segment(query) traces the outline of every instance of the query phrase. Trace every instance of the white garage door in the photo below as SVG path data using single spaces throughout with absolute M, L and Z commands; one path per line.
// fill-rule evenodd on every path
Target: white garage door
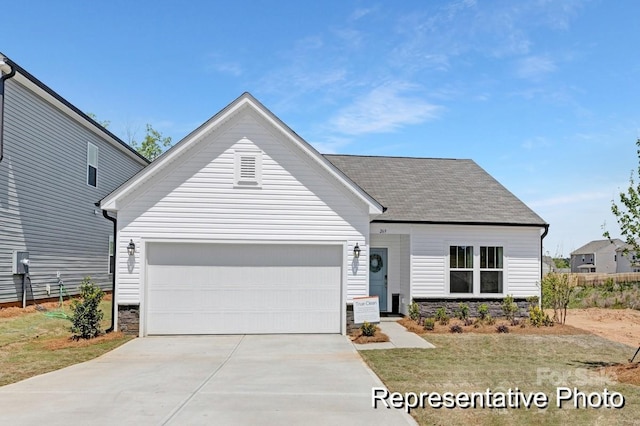
M 340 333 L 341 319 L 342 246 L 322 245 L 207 244 L 175 243 L 152 243 L 147 246 L 147 269 L 146 326 L 147 334 L 252 334 L 275 333 Z

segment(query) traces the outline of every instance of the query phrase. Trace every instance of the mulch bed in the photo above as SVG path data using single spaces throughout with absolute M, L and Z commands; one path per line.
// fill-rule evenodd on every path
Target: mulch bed
M 455 319 L 450 320 L 448 325 L 442 325 L 436 322 L 433 330 L 425 330 L 423 326 L 410 319 L 408 316 L 398 320 L 398 323 L 405 327 L 409 331 L 420 335 L 437 334 L 451 334 L 451 327 L 455 325 L 460 325 L 464 333 L 487 334 L 497 333 L 497 327 L 505 324 L 508 328 L 508 333 L 522 335 L 562 335 L 591 334 L 586 331 L 581 329 L 566 325 L 556 324 L 550 327 L 536 327 L 529 324 L 528 320 L 524 319 L 520 319 L 518 325 L 511 325 L 511 322 L 503 319 L 496 320 L 494 325 L 485 324 L 481 324 L 477 327 L 474 325 L 464 325 L 463 321 Z
M 362 334 L 360 330 L 351 335 L 350 336 L 352 342 L 358 344 L 374 343 L 389 342 L 389 337 L 385 334 L 381 332 L 379 327 L 377 327 L 374 336 L 366 336 Z

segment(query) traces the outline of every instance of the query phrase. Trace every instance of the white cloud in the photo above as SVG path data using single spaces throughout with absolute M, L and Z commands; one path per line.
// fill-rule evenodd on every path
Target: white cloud
M 588 203 L 597 200 L 606 202 L 612 200 L 612 195 L 610 192 L 598 191 L 589 191 L 587 192 L 575 193 L 564 195 L 550 197 L 529 202 L 528 205 L 532 208 L 548 207 L 557 206 L 573 205 L 581 203 Z
M 543 137 L 534 137 L 524 141 L 521 146 L 526 150 L 530 150 L 546 148 L 552 145 L 550 141 Z
M 415 86 L 404 83 L 393 83 L 376 87 L 368 93 L 357 99 L 350 105 L 342 109 L 330 121 L 330 126 L 338 133 L 353 135 L 390 132 L 406 125 L 422 123 L 437 118 L 442 107 L 432 104 L 421 99 L 413 93 L 405 93 L 414 90 Z
M 530 56 L 519 61 L 518 62 L 516 72 L 519 78 L 537 80 L 546 75 L 555 71 L 558 68 L 553 60 L 546 56 Z

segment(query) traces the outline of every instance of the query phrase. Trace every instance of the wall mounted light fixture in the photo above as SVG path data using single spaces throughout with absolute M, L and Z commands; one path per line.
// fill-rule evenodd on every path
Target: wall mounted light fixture
M 135 244 L 132 239 L 131 239 L 127 247 L 127 251 L 129 255 L 129 256 L 133 256 L 135 253 Z
M 359 258 L 361 250 L 358 244 L 357 242 L 353 250 L 353 254 L 355 258 Z

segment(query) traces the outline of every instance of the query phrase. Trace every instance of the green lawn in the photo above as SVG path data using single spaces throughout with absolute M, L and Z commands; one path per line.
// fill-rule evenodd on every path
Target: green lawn
M 518 388 L 523 392 L 542 392 L 549 397 L 549 408 L 542 410 L 536 408 L 502 409 L 478 408 L 459 409 L 437 408 L 415 409 L 410 412 L 420 425 L 485 424 L 491 425 L 566 424 L 636 424 L 640 419 L 640 387 L 617 383 L 611 376 L 596 370 L 600 366 L 626 362 L 636 349 L 592 335 L 550 335 L 464 334 L 460 335 L 428 334 L 426 339 L 435 345 L 437 349 L 401 349 L 360 351 L 361 356 L 383 381 L 390 392 L 436 392 L 440 394 L 447 392 L 485 392 L 487 388 L 496 393 Z M 574 387 L 587 394 L 605 390 L 619 392 L 625 397 L 626 405 L 621 409 L 594 408 L 574 409 L 572 402 L 564 404 L 562 409 L 556 408 L 556 389 L 561 386 Z
M 19 381 L 31 377 L 91 359 L 104 354 L 132 338 L 119 333 L 84 342 L 72 342 L 68 340 L 71 335 L 69 328 L 71 321 L 63 319 L 46 317 L 43 312 L 33 312 L 10 318 L 0 318 L 0 386 Z M 111 319 L 111 301 L 103 301 L 100 306 L 104 314 L 103 329 L 109 328 Z M 68 307 L 65 312 L 70 313 Z

